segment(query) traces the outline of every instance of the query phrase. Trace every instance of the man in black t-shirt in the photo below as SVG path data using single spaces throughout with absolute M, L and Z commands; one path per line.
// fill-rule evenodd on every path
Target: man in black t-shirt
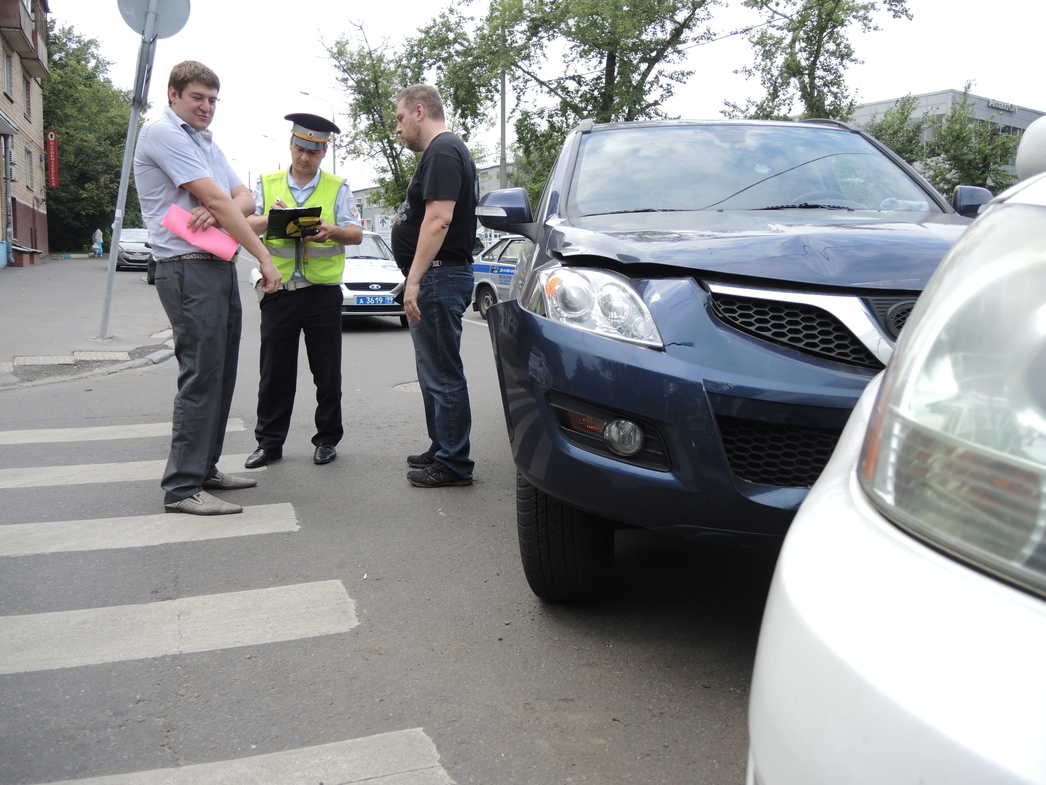
M 406 199 L 392 222 L 392 246 L 396 261 L 405 274 L 404 305 L 414 344 L 419 384 L 421 388 L 430 445 L 424 452 L 407 457 L 409 482 L 417 487 L 471 486 L 474 463 L 469 456 L 471 413 L 467 386 L 460 354 L 462 319 L 471 299 L 473 284 L 472 249 L 476 232 L 475 210 L 478 199 L 478 176 L 472 157 L 464 143 L 446 128 L 443 106 L 438 92 L 428 85 L 412 85 L 397 95 L 397 132 L 408 149 L 423 154 L 408 189 Z

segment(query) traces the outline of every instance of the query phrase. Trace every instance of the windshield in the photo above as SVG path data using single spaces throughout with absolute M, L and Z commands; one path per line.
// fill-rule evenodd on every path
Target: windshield
M 652 211 L 741 210 L 812 208 L 942 211 L 908 174 L 860 135 L 840 130 L 798 125 L 760 126 L 737 124 L 617 128 L 583 135 L 572 188 L 572 211 L 584 215 Z
M 345 246 L 346 258 L 362 257 L 369 258 L 377 258 L 387 260 L 392 260 L 393 256 L 391 250 L 387 244 L 380 236 L 371 234 L 364 234 L 362 241 L 360 245 L 351 245 Z
M 121 230 L 121 234 L 120 238 L 121 242 L 145 243 L 149 242 L 149 237 L 148 230 L 141 228 L 126 228 Z

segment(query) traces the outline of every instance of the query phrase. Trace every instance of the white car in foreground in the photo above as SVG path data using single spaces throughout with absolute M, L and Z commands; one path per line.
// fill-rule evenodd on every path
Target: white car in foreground
M 1046 782 L 1046 174 L 1008 190 L 981 214 L 943 262 L 916 306 L 887 371 L 866 389 L 828 465 L 794 519 L 781 552 L 762 625 L 750 700 L 748 785 L 996 785 Z

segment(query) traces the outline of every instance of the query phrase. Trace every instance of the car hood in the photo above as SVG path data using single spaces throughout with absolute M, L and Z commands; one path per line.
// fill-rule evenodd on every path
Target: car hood
M 739 276 L 814 285 L 921 290 L 940 261 L 968 225 L 969 218 L 938 213 L 907 213 L 911 221 L 891 212 L 807 210 L 776 211 L 708 211 L 589 216 L 555 223 L 549 236 L 548 252 L 568 263 L 591 264 L 591 257 L 600 257 L 624 264 L 652 264 L 730 276 Z
M 346 257 L 343 278 L 343 283 L 358 283 L 362 282 L 375 283 L 391 283 L 395 284 L 403 281 L 404 276 L 394 261 L 367 257 Z
M 119 248 L 126 253 L 145 253 L 150 252 L 151 249 L 144 243 L 131 241 L 132 242 L 121 242 Z

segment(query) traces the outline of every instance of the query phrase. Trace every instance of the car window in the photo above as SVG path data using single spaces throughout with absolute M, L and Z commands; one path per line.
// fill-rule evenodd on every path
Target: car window
M 505 243 L 504 241 L 499 241 L 488 248 L 480 257 L 482 261 L 494 261 L 497 259 L 499 254 L 504 247 Z
M 376 258 L 388 260 L 392 260 L 393 256 L 391 250 L 386 242 L 379 235 L 364 234 L 361 244 L 345 246 L 346 258 Z
M 843 130 L 819 128 L 799 124 L 755 127 L 736 124 L 616 128 L 583 135 L 570 193 L 570 210 L 585 215 L 649 211 L 730 210 L 764 209 L 799 203 L 837 204 L 854 209 L 942 211 L 908 173 L 860 135 Z
M 499 261 L 503 263 L 510 263 L 515 264 L 518 260 L 523 244 L 523 240 L 519 239 L 515 239 L 507 243 L 504 252 L 499 256 Z
M 147 229 L 133 228 L 123 229 L 122 228 L 120 238 L 121 242 L 129 242 L 142 243 L 149 242 L 149 235 Z

